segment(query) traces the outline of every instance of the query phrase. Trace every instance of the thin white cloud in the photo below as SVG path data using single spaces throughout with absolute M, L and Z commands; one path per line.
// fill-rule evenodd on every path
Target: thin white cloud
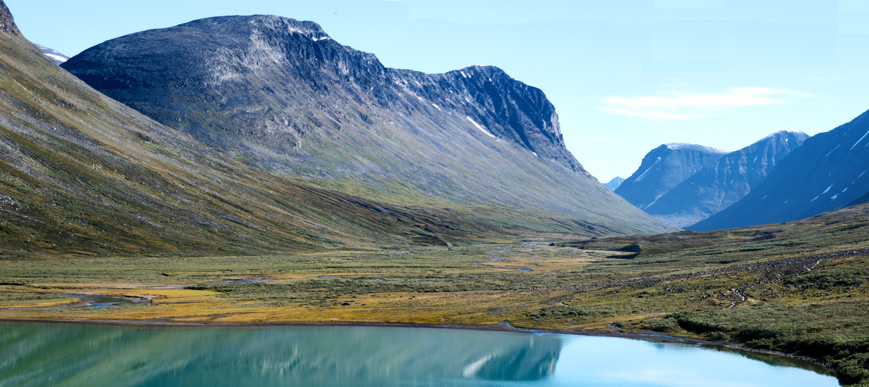
M 760 106 L 785 103 L 796 97 L 804 97 L 808 94 L 790 90 L 755 87 L 728 88 L 725 92 L 702 93 L 690 92 L 672 92 L 661 95 L 630 98 L 618 96 L 612 96 L 603 100 L 604 105 L 598 109 L 604 113 L 659 120 L 678 119 L 695 119 L 709 117 L 716 111 L 728 108 L 752 106 Z
M 598 109 L 600 111 L 611 114 L 659 120 L 664 120 L 671 119 L 675 120 L 682 119 L 691 119 L 704 118 L 710 116 L 710 114 L 682 113 L 673 113 L 660 111 L 621 109 L 610 106 L 606 106 Z

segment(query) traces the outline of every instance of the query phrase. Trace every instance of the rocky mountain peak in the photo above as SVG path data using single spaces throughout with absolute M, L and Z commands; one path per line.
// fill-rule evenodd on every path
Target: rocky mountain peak
M 11 13 L 3 0 L 0 0 L 0 31 L 17 35 L 20 35 L 20 32 L 15 24 L 14 19 Z
M 294 19 L 284 17 L 269 15 L 257 15 L 249 19 L 249 23 L 255 26 L 264 28 L 278 33 L 285 32 L 292 34 L 298 34 L 315 41 L 331 39 L 323 30 L 319 24 L 309 21 L 301 21 Z
M 859 203 L 862 196 L 869 192 L 869 154 L 866 140 L 869 136 L 869 112 L 865 112 L 852 121 L 828 132 L 820 133 L 808 139 L 779 163 L 762 182 L 741 200 L 707 219 L 692 226 L 691 230 L 704 230 L 739 227 L 796 220 L 844 207 L 852 203 Z M 788 136 L 804 137 L 804 133 L 778 132 L 779 140 L 773 142 L 782 145 L 781 138 L 788 139 L 788 143 L 793 142 Z
M 654 220 L 617 198 L 592 178 L 564 145 L 555 108 L 542 91 L 512 78 L 502 69 L 491 66 L 474 66 L 437 74 L 385 67 L 374 55 L 345 46 L 328 37 L 317 24 L 272 16 L 234 16 L 204 19 L 168 28 L 141 32 L 104 42 L 68 60 L 62 67 L 105 94 L 240 161 L 266 172 L 297 177 L 333 189 L 412 203 L 454 203 L 461 206 L 495 206 L 512 210 L 525 208 L 581 219 L 589 226 L 576 224 L 587 232 L 605 234 L 621 228 L 618 219 L 637 219 L 650 225 Z
M 206 128 L 224 126 L 225 117 L 219 121 L 177 125 L 180 111 L 171 111 L 179 106 L 152 103 L 163 94 L 172 99 L 180 98 L 179 93 L 190 93 L 185 98 L 199 100 L 226 112 L 226 102 L 248 105 L 256 101 L 269 101 L 265 112 L 270 118 L 252 123 L 247 113 L 233 115 L 231 129 L 243 128 L 242 136 L 249 139 L 250 135 L 272 137 L 269 147 L 279 144 L 278 154 L 300 154 L 308 142 L 300 141 L 305 134 L 325 129 L 330 131 L 340 126 L 349 102 L 364 110 L 384 109 L 409 113 L 431 108 L 439 120 L 459 121 L 468 130 L 511 142 L 544 160 L 551 160 L 587 176 L 581 165 L 565 148 L 555 108 L 542 91 L 514 79 L 503 70 L 493 66 L 472 66 L 438 75 L 387 68 L 373 55 L 343 45 L 331 39 L 317 23 L 275 16 L 256 15 L 219 17 L 198 20 L 167 29 L 146 31 L 109 41 L 86 51 L 64 65 L 66 69 L 110 96 L 219 148 L 234 147 L 222 139 L 218 139 Z M 334 128 L 323 128 L 326 121 L 300 122 L 298 116 L 284 114 L 289 106 L 309 113 L 308 98 L 319 101 L 342 100 L 345 108 L 330 107 Z M 270 156 L 268 164 L 281 170 L 282 162 Z M 227 96 L 249 89 L 244 100 Z M 374 120 L 361 124 L 370 127 Z M 203 121 L 216 121 L 210 116 Z
M 177 27 L 181 28 L 230 30 L 245 34 L 253 30 L 264 34 L 286 36 L 293 34 L 314 40 L 320 40 L 331 39 L 316 22 L 302 21 L 284 17 L 269 15 L 254 15 L 252 16 L 224 16 L 201 19 L 182 24 Z
M 757 184 L 761 183 L 777 164 L 791 152 L 801 146 L 808 136 L 801 132 L 782 131 L 771 134 L 744 148 L 724 155 L 714 164 L 705 167 L 679 184 L 660 196 L 657 200 L 643 208 L 646 212 L 671 225 L 681 227 L 692 225 L 724 209 L 747 195 Z
M 710 153 L 724 153 L 723 151 L 713 148 L 695 144 L 679 143 L 670 143 L 661 145 L 658 149 L 665 150 L 663 149 L 678 151 L 692 151 Z
M 807 134 L 801 131 L 791 130 L 784 130 L 773 133 L 766 137 L 766 139 L 780 139 L 788 141 L 792 138 L 801 140 L 801 142 L 810 137 Z
M 663 144 L 650 151 L 643 159 L 640 168 L 614 191 L 639 208 L 644 209 L 652 205 L 665 193 L 702 169 L 715 164 L 726 152 L 709 147 L 692 144 Z
M 615 191 L 625 180 L 624 178 L 617 176 L 616 176 L 607 183 L 603 184 L 612 191 Z

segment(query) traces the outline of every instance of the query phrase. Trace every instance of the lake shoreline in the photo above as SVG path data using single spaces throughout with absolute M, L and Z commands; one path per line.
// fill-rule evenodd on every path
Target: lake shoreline
M 504 323 L 492 325 L 444 324 L 424 324 L 377 322 L 342 322 L 338 321 L 318 322 L 279 322 L 257 323 L 245 322 L 241 323 L 221 322 L 170 321 L 166 319 L 140 320 L 69 319 L 0 318 L 0 322 L 99 325 L 138 327 L 194 328 L 199 327 L 254 328 L 283 327 L 355 327 L 414 328 L 448 329 L 526 333 L 538 333 L 620 338 L 656 342 L 680 343 L 723 348 L 735 351 L 774 356 L 810 363 L 826 370 L 829 375 L 836 376 L 832 365 L 819 359 L 786 352 L 752 348 L 740 342 L 707 340 L 694 337 L 665 334 L 654 332 L 643 332 L 625 331 L 613 326 L 608 330 L 544 329 L 523 328 Z

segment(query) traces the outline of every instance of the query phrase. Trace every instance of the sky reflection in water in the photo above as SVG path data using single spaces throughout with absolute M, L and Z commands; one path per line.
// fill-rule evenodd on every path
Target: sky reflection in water
M 233 386 L 240 385 L 347 386 L 674 386 L 837 386 L 834 378 L 798 368 L 775 366 L 734 354 L 703 348 L 613 338 L 555 335 L 542 335 L 481 331 L 410 328 L 338 327 L 202 328 L 117 327 L 113 326 L 0 323 L 0 385 L 53 385 L 64 386 L 108 385 L 149 386 L 184 385 Z

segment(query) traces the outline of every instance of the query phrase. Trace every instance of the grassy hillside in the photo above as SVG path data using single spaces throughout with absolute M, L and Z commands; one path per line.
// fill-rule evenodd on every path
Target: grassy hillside
M 161 125 L 87 87 L 40 54 L 34 46 L 16 34 L 2 33 L 0 37 L 0 108 L 0 172 L 0 252 L 11 254 L 26 252 L 51 252 L 59 254 L 211 254 L 284 250 L 301 248 L 379 244 L 446 243 L 474 235 L 483 235 L 505 224 L 464 221 L 446 209 L 416 209 L 384 204 L 267 175 L 226 158 L 182 134 Z

